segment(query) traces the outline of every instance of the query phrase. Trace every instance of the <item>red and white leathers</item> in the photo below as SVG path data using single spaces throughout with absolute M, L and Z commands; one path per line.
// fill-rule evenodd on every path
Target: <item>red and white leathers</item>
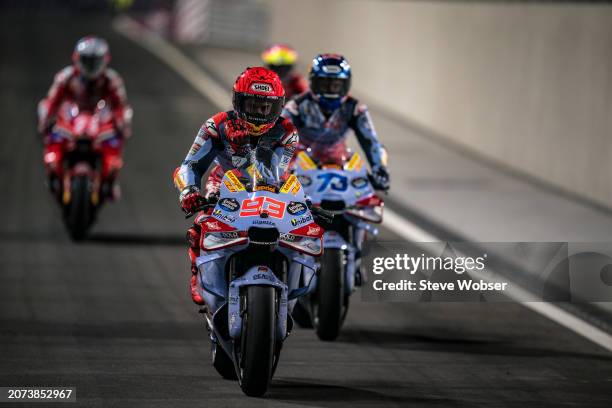
M 244 126 L 244 122 L 238 117 L 235 111 L 228 111 L 216 114 L 205 122 L 201 127 L 183 163 L 174 173 L 174 183 L 182 198 L 186 195 L 199 190 L 202 177 L 213 163 L 215 164 L 205 184 L 206 197 L 218 193 L 223 175 L 230 170 L 239 171 L 247 165 L 255 148 L 268 148 L 274 152 L 281 177 L 287 175 L 289 166 L 298 143 L 298 136 L 295 128 L 289 119 L 279 118 L 266 132 L 259 134 L 253 134 Z M 195 220 L 194 225 L 187 231 L 187 239 L 189 243 L 189 254 L 192 265 L 191 292 L 193 301 L 197 304 L 204 304 L 203 300 L 197 290 L 195 259 L 200 255 L 200 225 L 207 214 L 200 214 Z
M 73 101 L 78 105 L 80 110 L 94 110 L 98 101 L 103 100 L 109 104 L 112 111 L 117 133 L 115 137 L 107 139 L 102 146 L 103 150 L 102 177 L 115 177 L 122 164 L 123 141 L 131 135 L 131 126 L 132 110 L 127 101 L 126 93 L 123 81 L 117 72 L 108 67 L 94 79 L 89 79 L 81 75 L 75 66 L 68 66 L 57 73 L 47 96 L 38 104 L 38 130 L 42 134 L 45 146 L 44 157 L 45 164 L 49 174 L 61 177 L 63 155 L 65 142 L 59 135 L 54 133 L 51 128 L 59 108 L 66 101 Z

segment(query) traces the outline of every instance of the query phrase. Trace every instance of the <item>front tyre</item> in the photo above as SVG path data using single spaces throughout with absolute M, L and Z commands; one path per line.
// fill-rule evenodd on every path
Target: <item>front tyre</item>
M 313 319 L 317 335 L 321 340 L 328 341 L 333 341 L 338 337 L 343 320 L 344 290 L 344 255 L 342 250 L 338 249 L 325 249 L 321 257 L 321 269 L 318 279 L 318 285 L 316 295 L 313 304 Z
M 246 309 L 243 316 L 240 358 L 240 384 L 243 391 L 246 395 L 256 397 L 262 396 L 267 390 L 271 380 L 274 358 L 276 324 L 277 320 L 276 307 L 276 289 L 268 286 L 248 286 L 244 292 Z
M 71 199 L 67 206 L 66 222 L 71 238 L 76 241 L 82 240 L 85 236 L 87 231 L 91 224 L 93 215 L 93 206 L 91 202 L 90 188 L 90 181 L 88 175 L 73 177 L 71 185 Z

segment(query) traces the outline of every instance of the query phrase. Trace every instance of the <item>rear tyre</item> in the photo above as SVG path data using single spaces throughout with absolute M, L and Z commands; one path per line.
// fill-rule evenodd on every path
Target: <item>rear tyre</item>
M 274 358 L 276 322 L 276 289 L 268 286 L 248 286 L 244 294 L 246 307 L 243 317 L 242 337 L 240 354 L 241 366 L 240 384 L 243 391 L 246 395 L 256 397 L 262 396 L 267 390 L 271 380 Z
M 345 304 L 344 287 L 344 255 L 341 249 L 325 249 L 321 258 L 321 270 L 318 277 L 318 284 L 316 296 L 313 300 L 313 318 L 317 336 L 324 341 L 333 341 L 338 337 L 344 316 L 343 305 Z
M 76 241 L 82 240 L 85 236 L 88 229 L 91 224 L 93 209 L 90 196 L 89 179 L 86 175 L 73 178 L 71 186 L 71 198 L 70 202 L 67 206 L 66 222 L 71 238 Z
M 237 380 L 237 377 L 232 359 L 228 355 L 222 347 L 216 343 L 212 342 L 211 352 L 212 362 L 213 366 L 216 370 L 224 379 L 231 380 Z

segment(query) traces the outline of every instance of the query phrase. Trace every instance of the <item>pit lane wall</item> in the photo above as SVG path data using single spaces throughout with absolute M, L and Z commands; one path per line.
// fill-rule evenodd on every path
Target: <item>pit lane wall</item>
M 354 67 L 353 89 L 356 95 L 416 122 L 481 154 L 548 182 L 612 208 L 612 5 L 590 3 L 482 1 L 463 1 L 285 0 L 281 1 L 265 0 L 269 8 L 268 41 L 285 41 L 295 46 L 301 53 L 303 61 L 322 51 L 343 53 Z

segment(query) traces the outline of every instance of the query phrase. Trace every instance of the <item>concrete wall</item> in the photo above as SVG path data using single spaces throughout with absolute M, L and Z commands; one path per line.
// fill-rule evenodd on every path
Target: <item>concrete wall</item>
M 267 0 L 270 10 L 269 41 L 286 41 L 294 45 L 305 60 L 321 51 L 342 52 L 354 67 L 354 91 L 358 96 L 401 114 L 489 157 L 608 206 L 612 208 L 612 6 L 588 4 L 493 2 L 310 0 Z

